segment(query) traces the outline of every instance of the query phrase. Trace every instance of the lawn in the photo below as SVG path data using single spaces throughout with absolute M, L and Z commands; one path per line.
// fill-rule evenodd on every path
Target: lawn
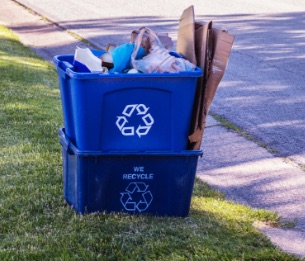
M 190 215 L 186 218 L 155 217 L 146 215 L 130 215 L 121 213 L 81 215 L 75 213 L 63 199 L 61 148 L 57 133 L 58 128 L 63 125 L 61 104 L 56 71 L 54 66 L 42 60 L 21 44 L 14 34 L 4 27 L 0 26 L 0 179 L 1 183 L 0 198 L 0 260 L 210 260 L 300 260 L 295 257 L 279 251 L 263 234 L 253 228 L 253 222 L 265 222 L 275 226 L 280 225 L 280 218 L 274 213 L 242 206 L 226 200 L 220 192 L 213 190 L 200 181 L 196 180 L 191 204 Z

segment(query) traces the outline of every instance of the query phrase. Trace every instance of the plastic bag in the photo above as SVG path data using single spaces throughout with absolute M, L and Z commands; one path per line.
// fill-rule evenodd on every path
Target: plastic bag
M 165 72 L 193 71 L 197 66 L 184 59 L 173 56 L 169 53 L 167 49 L 164 48 L 156 33 L 152 30 L 146 27 L 142 27 L 144 28 L 140 28 L 139 33 L 135 41 L 135 44 L 133 52 L 131 56 L 131 61 L 133 68 L 134 68 L 144 73 Z M 141 59 L 137 59 L 137 55 L 140 49 L 144 34 L 147 35 L 150 42 L 150 46 L 149 53 Z
M 134 44 L 125 44 L 118 46 L 109 52 L 112 56 L 114 68 L 109 72 L 117 72 L 121 73 L 127 70 L 131 69 L 131 55 L 133 52 L 134 48 Z M 136 57 L 138 59 L 142 58 L 145 54 L 145 50 L 141 47 L 140 47 Z

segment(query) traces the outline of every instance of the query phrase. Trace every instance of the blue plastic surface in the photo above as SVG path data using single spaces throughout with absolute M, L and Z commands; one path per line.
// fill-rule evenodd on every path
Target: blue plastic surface
M 63 61 L 61 61 L 56 59 L 56 64 L 58 76 L 60 90 L 60 94 L 62 103 L 63 118 L 64 122 L 66 135 L 75 143 L 76 142 L 75 131 L 75 126 L 72 107 L 72 98 L 71 91 L 72 87 L 70 83 L 70 77 L 66 75 L 65 71 L 69 68 L 75 68 L 72 66 L 73 60 L 73 56 L 71 56 Z
M 188 215 L 189 211 L 197 164 L 198 157 L 202 155 L 202 151 L 160 152 L 141 153 L 137 152 L 116 152 L 109 153 L 93 151 L 86 151 L 80 150 L 75 147 L 64 133 L 64 129 L 60 129 L 59 133 L 62 146 L 64 189 L 64 197 L 68 203 L 77 212 L 82 214 L 98 212 L 126 212 L 132 214 L 140 214 L 145 213 L 160 216 L 177 216 L 184 217 Z
M 117 151 L 174 150 L 178 151 L 186 149 L 197 79 L 203 74 L 199 68 L 192 72 L 166 73 L 138 74 L 114 74 L 80 73 L 74 71 L 73 66 L 67 66 L 73 63 L 73 55 L 54 56 L 54 62 L 57 66 L 64 116 L 64 122 L 67 134 L 80 150 Z

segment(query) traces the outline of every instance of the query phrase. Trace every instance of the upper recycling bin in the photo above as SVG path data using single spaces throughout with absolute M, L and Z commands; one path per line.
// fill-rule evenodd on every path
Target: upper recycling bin
M 202 74 L 201 69 L 197 67 L 194 71 L 171 73 L 140 73 L 134 74 L 112 73 L 106 74 L 77 72 L 73 65 L 74 55 L 56 55 L 53 60 L 57 68 L 59 80 L 66 134 L 79 150 L 112 151 L 138 151 L 171 150 L 178 151 L 186 149 L 197 80 Z

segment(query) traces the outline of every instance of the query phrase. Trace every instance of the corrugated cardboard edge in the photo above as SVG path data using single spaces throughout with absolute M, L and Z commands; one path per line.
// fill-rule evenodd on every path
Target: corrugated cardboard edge
M 203 23 L 195 23 L 195 49 L 196 53 L 197 65 L 202 69 L 204 73 L 202 77 L 197 80 L 197 85 L 196 94 L 194 99 L 194 103 L 191 123 L 190 128 L 190 134 L 189 138 L 190 144 L 190 148 L 196 144 L 193 144 L 201 139 L 203 132 L 203 128 L 202 124 L 203 120 L 203 109 L 204 95 L 206 83 L 207 81 L 209 64 L 211 60 L 209 49 L 209 32 L 212 26 L 212 22 L 211 21 L 205 24 Z
M 200 108 L 196 110 L 202 111 L 201 112 L 198 117 L 202 117 L 198 124 L 196 130 L 190 132 L 188 149 L 199 149 L 201 145 L 203 137 L 204 129 L 205 128 L 207 115 L 219 84 L 225 72 L 227 66 L 230 53 L 235 37 L 224 30 L 220 30 L 213 28 L 209 30 L 208 39 L 208 43 L 211 43 L 211 46 L 207 46 L 208 52 L 211 52 L 211 62 L 206 64 L 208 66 L 208 70 L 206 82 L 205 86 L 201 86 L 204 90 L 203 100 L 203 104 L 200 104 Z

